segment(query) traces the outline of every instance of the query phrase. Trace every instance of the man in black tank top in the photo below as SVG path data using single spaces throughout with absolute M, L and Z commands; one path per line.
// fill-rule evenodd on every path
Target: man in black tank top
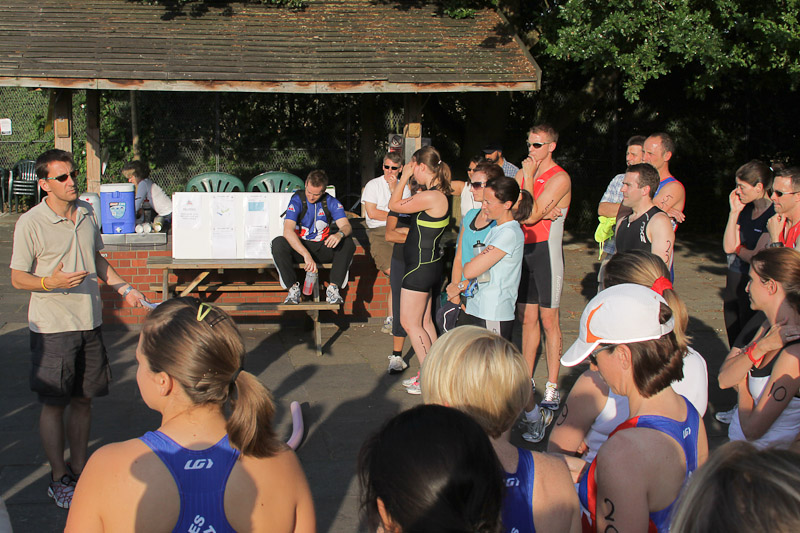
M 652 202 L 660 180 L 658 173 L 651 164 L 643 163 L 629 167 L 625 175 L 622 188 L 623 198 L 622 204 L 634 211 L 617 221 L 616 236 L 617 254 L 635 249 L 650 251 L 663 259 L 668 267 L 672 267 L 675 236 L 669 217 Z

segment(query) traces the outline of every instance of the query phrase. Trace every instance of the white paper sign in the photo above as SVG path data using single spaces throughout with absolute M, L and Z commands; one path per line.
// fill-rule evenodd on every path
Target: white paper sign
M 11 119 L 7 118 L 2 118 L 4 119 L 0 119 L 0 135 L 12 135 L 12 123 Z

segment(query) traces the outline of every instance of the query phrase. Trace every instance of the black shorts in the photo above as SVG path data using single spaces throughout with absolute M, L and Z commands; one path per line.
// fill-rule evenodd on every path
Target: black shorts
M 68 405 L 73 397 L 89 398 L 107 395 L 111 376 L 111 371 L 99 326 L 93 330 L 43 334 L 31 331 L 30 342 L 32 357 L 32 364 L 30 376 L 30 389 L 37 393 L 40 402 L 49 405 Z
M 462 310 L 459 315 L 455 326 L 472 325 L 484 328 L 512 342 L 514 320 L 504 321 L 488 321 L 468 314 Z
M 545 241 L 537 243 L 525 244 L 517 303 L 522 304 L 535 304 L 545 308 L 559 308 L 560 300 L 562 290 L 564 266 L 560 243 L 556 247 Z

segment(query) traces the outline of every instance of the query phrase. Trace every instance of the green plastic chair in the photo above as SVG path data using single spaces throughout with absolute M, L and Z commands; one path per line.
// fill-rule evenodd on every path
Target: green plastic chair
M 244 192 L 245 188 L 243 182 L 238 178 L 232 175 L 221 172 L 206 172 L 195 176 L 189 180 L 186 186 L 186 192 L 236 192 Z
M 8 200 L 10 209 L 12 198 L 14 202 L 16 211 L 19 212 L 19 196 L 34 196 L 37 204 L 41 201 L 41 191 L 39 187 L 39 181 L 35 171 L 35 162 L 32 160 L 23 160 L 16 163 L 11 172 L 11 176 L 9 180 L 8 189 L 9 195 Z
M 286 172 L 274 171 L 269 171 L 258 175 L 251 179 L 247 186 L 247 192 L 292 192 L 304 189 L 304 183 L 302 179 L 295 175 Z

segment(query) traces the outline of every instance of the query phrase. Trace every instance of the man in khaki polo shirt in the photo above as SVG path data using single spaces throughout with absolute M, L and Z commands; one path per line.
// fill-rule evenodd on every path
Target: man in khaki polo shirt
M 35 167 L 40 187 L 49 194 L 42 202 L 20 217 L 15 227 L 10 278 L 15 288 L 30 291 L 29 326 L 31 333 L 32 366 L 30 378 L 31 389 L 36 392 L 41 403 L 40 434 L 45 452 L 52 470 L 48 493 L 59 507 L 69 508 L 74 486 L 86 462 L 91 419 L 91 397 L 107 395 L 111 375 L 100 329 L 102 319 L 101 299 L 97 280 L 101 279 L 121 294 L 129 306 L 141 306 L 142 294 L 121 278 L 100 253 L 103 245 L 96 217 L 90 204 L 78 200 L 77 175 L 71 153 L 60 150 L 48 150 L 37 159 Z M 66 463 L 64 457 L 65 436 L 69 440 L 71 464 Z M 70 409 L 64 426 L 64 411 L 69 404 Z

